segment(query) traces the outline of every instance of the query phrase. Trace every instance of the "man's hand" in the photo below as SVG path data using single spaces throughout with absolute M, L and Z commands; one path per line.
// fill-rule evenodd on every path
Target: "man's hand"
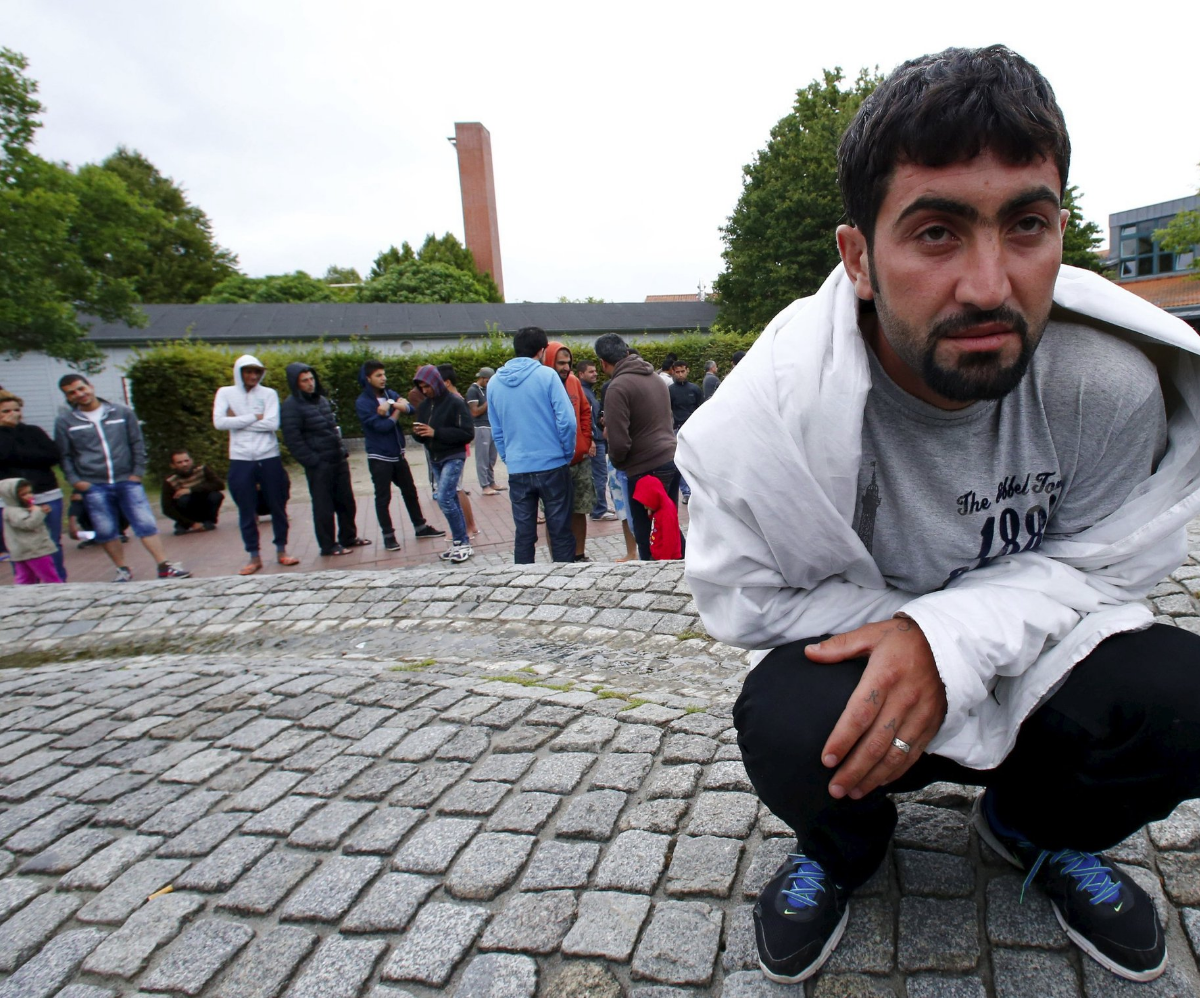
M 377 407 L 377 413 L 379 416 L 386 417 L 390 415 L 392 410 L 392 407 L 388 405 L 386 401 L 380 403 Z
M 434 428 L 427 424 L 418 422 L 413 424 L 413 431 L 416 436 L 423 438 L 430 438 L 434 436 Z
M 231 418 L 236 416 L 236 414 L 232 408 L 233 407 L 227 407 L 226 415 Z
M 596 445 L 594 439 L 590 445 L 588 452 L 588 456 L 594 458 L 596 455 Z
M 89 490 L 91 486 L 89 482 L 81 481 L 79 482 L 73 483 L 73 490 L 81 494 Z
M 136 483 L 142 483 L 142 478 L 137 475 L 128 475 L 128 481 Z
M 264 419 L 265 413 L 257 413 L 255 417 L 257 419 L 256 420 L 260 421 Z
M 865 656 L 869 659 L 860 681 L 824 747 L 821 760 L 828 767 L 839 766 L 829 785 L 831 797 L 858 799 L 903 775 L 918 759 L 942 725 L 947 707 L 946 694 L 930 648 L 917 622 L 903 617 L 867 625 L 805 648 L 807 658 L 818 663 L 834 663 Z M 896 737 L 912 746 L 907 754 L 891 743 Z
M 175 491 L 172 498 L 179 499 L 185 497 L 191 494 L 191 488 L 180 488 Z

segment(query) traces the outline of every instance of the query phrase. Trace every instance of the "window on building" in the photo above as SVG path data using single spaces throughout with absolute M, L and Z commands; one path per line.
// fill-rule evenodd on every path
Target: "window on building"
M 1193 265 L 1194 253 L 1172 253 L 1162 249 L 1153 237 L 1154 231 L 1167 227 L 1173 215 L 1121 226 L 1119 233 L 1119 266 L 1118 271 L 1120 278 L 1145 277 L 1188 270 Z

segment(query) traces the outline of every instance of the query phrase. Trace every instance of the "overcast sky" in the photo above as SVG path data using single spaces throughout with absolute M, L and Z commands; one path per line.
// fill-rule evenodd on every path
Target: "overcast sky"
M 741 189 L 741 173 L 802 88 L 826 67 L 890 69 L 908 57 L 954 45 L 1009 44 L 1039 66 L 1057 91 L 1073 139 L 1072 181 L 1082 189 L 1084 214 L 1107 230 L 1108 213 L 1196 193 L 1200 143 L 1194 74 L 1197 16 L 1194 0 L 1165 0 L 1147 7 L 1037 3 L 763 3 L 756 0 L 717 4 L 614 0 L 604 5 L 525 2 L 388 3 L 251 0 L 165 3 L 160 0 L 0 0 L 0 44 L 26 54 L 46 110 L 37 148 L 43 156 L 76 164 L 100 160 L 121 144 L 141 151 L 210 215 L 218 241 L 238 254 L 243 271 L 255 276 L 303 269 L 318 276 L 334 262 L 366 272 L 378 250 L 433 232 L 463 234 L 456 154 L 447 140 L 456 121 L 481 121 L 491 132 L 506 298 L 549 302 L 561 295 L 627 301 L 708 287 L 722 268 L 720 233 Z

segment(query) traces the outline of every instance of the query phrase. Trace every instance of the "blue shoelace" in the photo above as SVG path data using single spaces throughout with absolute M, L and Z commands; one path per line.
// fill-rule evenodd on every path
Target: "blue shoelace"
M 824 881 L 827 875 L 820 864 L 810 859 L 805 854 L 789 854 L 789 858 L 797 863 L 797 867 L 789 876 L 790 885 L 781 892 L 796 907 L 815 907 L 818 903 L 816 894 L 825 892 Z
M 1120 895 L 1120 885 L 1113 880 L 1112 872 L 1096 855 L 1068 849 L 1052 852 L 1043 849 L 1029 872 L 1022 886 L 1021 898 L 1023 902 L 1024 892 L 1046 860 L 1061 866 L 1062 872 L 1076 879 L 1077 889 L 1086 891 L 1091 895 L 1090 904 L 1114 903 Z

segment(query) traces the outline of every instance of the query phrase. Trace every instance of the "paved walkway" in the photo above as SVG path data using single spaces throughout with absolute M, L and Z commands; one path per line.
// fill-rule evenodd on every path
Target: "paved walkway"
M 204 998 L 479 998 L 680 998 L 684 996 L 958 998 L 1177 996 L 1200 995 L 1200 807 L 1193 801 L 1112 851 L 1155 897 L 1167 926 L 1171 964 L 1166 977 L 1144 987 L 1118 980 L 1070 947 L 1040 894 L 1019 903 L 1020 878 L 980 844 L 967 820 L 974 789 L 943 784 L 903 798 L 894 849 L 877 877 L 853 899 L 848 933 L 824 972 L 806 987 L 772 986 L 757 970 L 749 915 L 752 899 L 792 844 L 788 829 L 758 805 L 741 764 L 729 712 L 747 663 L 743 654 L 704 635 L 677 562 L 626 565 L 476 566 L 474 572 L 381 570 L 177 582 L 9 588 L 0 597 L 0 768 L 0 998 L 198 995 Z M 1200 564 L 1192 560 L 1152 594 L 1161 620 L 1199 631 Z
M 364 453 L 351 455 L 359 535 L 373 542 L 342 557 L 321 557 L 315 539 L 306 484 L 302 471 L 292 469 L 292 498 L 289 504 L 289 552 L 301 559 L 301 565 L 287 569 L 268 560 L 261 574 L 303 575 L 315 571 L 406 567 L 420 565 L 442 567 L 438 556 L 449 545 L 446 539 L 417 540 L 398 491 L 394 488 L 390 512 L 403 548 L 400 552 L 385 552 L 375 512 L 372 488 Z M 197 579 L 236 574 L 247 561 L 238 526 L 236 508 L 227 495 L 217 531 L 173 536 L 174 523 L 160 515 L 157 521 L 169 559 L 183 564 Z M 482 496 L 472 459 L 467 461 L 463 472 L 479 533 L 471 539 L 476 555 L 461 571 L 468 575 L 472 566 L 508 564 L 513 560 L 513 527 L 511 509 L 507 491 L 495 496 Z M 64 536 L 67 572 L 72 582 L 109 582 L 115 572 L 105 552 L 98 547 L 81 548 Z M 589 521 L 588 555 L 594 560 L 608 562 L 627 553 L 620 522 Z M 426 520 L 443 530 L 446 522 L 433 499 L 422 448 L 409 448 L 408 456 Z M 139 580 L 153 577 L 153 561 L 132 535 L 125 547 L 125 559 Z M 273 553 L 270 521 L 263 521 L 259 529 L 264 556 Z M 550 562 L 544 527 L 540 526 L 537 560 Z M 12 585 L 12 567 L 0 564 L 0 586 Z M 508 480 L 503 463 L 496 464 L 497 480 L 504 485 Z M 686 529 L 687 513 L 683 506 L 681 518 Z

